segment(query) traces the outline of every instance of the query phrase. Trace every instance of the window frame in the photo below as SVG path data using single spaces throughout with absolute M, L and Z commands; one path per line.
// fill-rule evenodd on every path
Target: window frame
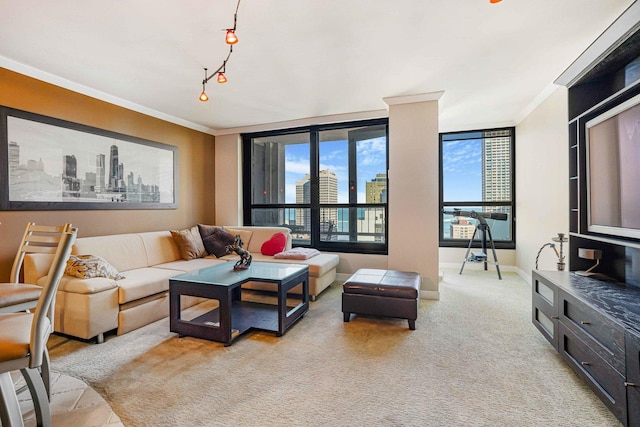
M 389 129 L 388 118 L 380 118 L 358 121 L 304 126 L 300 127 L 241 134 L 242 141 L 243 189 L 243 222 L 247 225 L 252 225 L 252 213 L 253 209 L 309 208 L 311 221 L 310 233 L 311 237 L 309 243 L 305 244 L 294 242 L 295 247 L 313 247 L 321 251 L 332 252 L 355 253 L 388 255 L 388 228 L 389 220 L 388 195 L 387 202 L 374 204 L 353 202 L 329 204 L 325 203 L 320 204 L 318 195 L 319 189 L 320 145 L 319 134 L 323 131 L 372 126 L 385 126 L 386 153 L 387 196 L 390 185 L 388 176 L 389 160 Z M 253 178 L 252 163 L 252 139 L 309 132 L 310 153 L 311 203 L 306 204 L 298 203 L 252 204 L 252 182 Z M 320 239 L 321 234 L 320 213 L 321 209 L 334 208 L 383 208 L 385 217 L 384 226 L 385 242 L 360 242 L 325 240 Z M 349 174 L 353 173 L 351 169 L 355 156 L 349 154 Z
M 510 212 L 511 240 L 507 241 L 503 240 L 498 241 L 494 240 L 495 249 L 516 249 L 516 165 L 515 161 L 516 155 L 516 136 L 515 127 L 499 127 L 492 128 L 439 133 L 439 208 L 440 212 L 439 219 L 439 247 L 466 248 L 469 246 L 469 239 L 444 239 L 444 225 L 442 212 L 447 209 L 462 208 L 473 206 L 506 206 L 510 207 Z M 511 194 L 511 201 L 466 201 L 444 202 L 443 145 L 444 137 L 459 134 L 481 133 L 508 130 L 509 130 L 510 134 L 510 162 L 511 174 L 510 178 Z M 482 241 L 476 236 L 476 240 L 472 242 L 471 248 L 482 248 Z M 481 136 L 484 144 L 484 139 L 488 139 L 492 137 Z

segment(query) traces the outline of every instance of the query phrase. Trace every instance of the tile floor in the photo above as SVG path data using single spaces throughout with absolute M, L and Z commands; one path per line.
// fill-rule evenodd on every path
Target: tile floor
M 52 392 L 51 403 L 52 423 L 53 427 L 124 427 L 124 425 L 108 404 L 97 392 L 80 380 L 64 375 L 54 373 L 52 377 Z M 23 416 L 25 427 L 36 426 L 35 416 L 29 391 L 25 388 L 18 396 Z M 24 386 L 24 380 L 19 373 L 15 373 L 14 380 L 17 388 Z

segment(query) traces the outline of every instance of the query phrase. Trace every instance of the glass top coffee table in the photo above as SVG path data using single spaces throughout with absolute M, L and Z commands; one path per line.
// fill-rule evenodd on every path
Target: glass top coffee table
M 253 329 L 275 332 L 279 337 L 309 310 L 308 266 L 304 265 L 277 263 L 253 262 L 247 270 L 233 270 L 233 261 L 182 274 L 170 278 L 170 331 L 175 332 L 182 336 L 190 336 L 224 343 L 228 347 L 236 337 Z M 245 301 L 241 300 L 242 284 L 251 281 L 273 283 L 277 285 L 277 305 Z M 182 295 L 218 300 L 219 307 L 191 320 L 182 320 L 180 300 Z M 302 294 L 301 301 L 293 307 L 287 306 L 287 292 L 302 283 Z

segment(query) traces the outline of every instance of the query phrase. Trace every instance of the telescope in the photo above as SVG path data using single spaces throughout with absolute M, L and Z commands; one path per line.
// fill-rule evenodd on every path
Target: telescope
M 484 219 L 502 220 L 501 221 L 507 220 L 508 216 L 506 213 L 486 212 L 477 212 L 473 210 L 468 211 L 464 211 L 459 209 L 455 209 L 452 211 L 443 211 L 443 213 L 448 215 L 469 217 L 477 219 L 482 223 Z
M 453 211 L 442 210 L 444 214 L 455 216 L 469 217 L 479 221 L 469 242 L 459 275 L 462 274 L 464 268 L 467 261 L 480 262 L 484 262 L 484 270 L 487 270 L 487 263 L 489 262 L 487 258 L 487 236 L 488 236 L 494 259 L 498 276 L 500 280 L 502 279 L 494 243 L 489 225 L 486 221 L 487 218 L 502 221 L 507 220 L 508 215 L 504 213 L 486 212 L 477 212 L 473 210 L 465 211 L 454 207 Z M 481 242 L 482 252 L 476 253 L 474 252 L 472 257 L 469 256 L 474 238 L 479 230 L 481 233 Z

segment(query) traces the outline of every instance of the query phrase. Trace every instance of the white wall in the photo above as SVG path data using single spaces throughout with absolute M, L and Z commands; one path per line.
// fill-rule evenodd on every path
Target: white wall
M 242 225 L 243 212 L 242 189 L 241 141 L 240 135 L 236 134 L 218 136 L 215 139 L 215 222 L 219 225 Z
M 535 258 L 541 246 L 548 242 L 560 232 L 568 234 L 569 221 L 568 140 L 568 103 L 567 88 L 559 86 L 544 102 L 516 126 L 516 236 L 517 242 L 516 265 L 528 278 L 535 266 Z M 555 270 L 557 259 L 552 249 L 546 247 L 540 255 L 539 269 Z M 564 244 L 564 252 L 568 254 L 568 245 Z

